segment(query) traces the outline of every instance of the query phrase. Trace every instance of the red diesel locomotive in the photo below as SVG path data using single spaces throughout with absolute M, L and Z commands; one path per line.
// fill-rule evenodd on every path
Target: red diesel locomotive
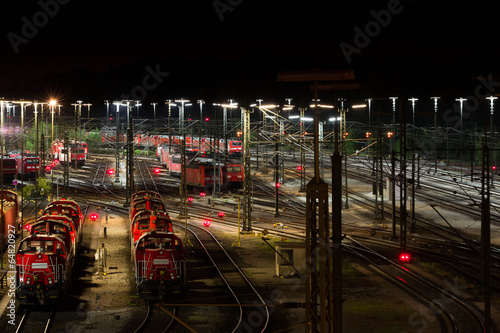
M 165 300 L 171 293 L 182 292 L 186 282 L 186 266 L 185 255 L 182 241 L 172 231 L 172 224 L 168 215 L 164 209 L 164 205 L 161 201 L 161 197 L 157 192 L 141 191 L 133 195 L 130 212 L 131 226 L 131 250 L 136 282 L 136 287 L 140 297 L 146 300 Z
M 71 219 L 72 212 L 80 212 L 79 206 L 77 210 L 72 203 L 68 205 L 63 199 L 58 202 L 53 202 L 49 205 L 52 210 L 46 210 L 47 214 L 38 219 L 30 228 L 30 235 L 20 242 L 16 255 L 16 298 L 24 303 L 45 305 L 65 298 L 69 289 L 73 267 L 76 259 L 76 253 L 81 233 L 82 223 L 74 224 L 75 221 L 82 221 L 83 215 Z

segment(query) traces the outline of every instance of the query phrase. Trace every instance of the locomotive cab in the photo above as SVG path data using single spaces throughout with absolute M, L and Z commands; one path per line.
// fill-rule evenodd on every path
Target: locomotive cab
M 132 236 L 132 245 L 134 245 L 141 235 L 147 232 L 154 231 L 173 232 L 172 225 L 169 215 L 163 211 L 158 211 L 154 212 L 146 210 L 142 210 L 135 214 L 132 220 L 131 230 Z
M 63 239 L 67 250 L 74 255 L 76 255 L 75 233 L 70 220 L 63 221 L 59 220 L 50 219 L 42 219 L 44 218 L 38 220 L 35 224 L 33 224 L 30 230 L 30 235 L 54 235 L 58 236 Z

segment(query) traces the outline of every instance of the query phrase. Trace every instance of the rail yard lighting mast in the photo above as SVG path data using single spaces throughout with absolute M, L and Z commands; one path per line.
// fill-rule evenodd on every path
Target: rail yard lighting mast
M 51 133 L 51 147 L 54 141 L 54 120 L 55 106 L 57 105 L 57 101 L 53 100 L 52 99 L 49 103 L 50 107 L 51 117 L 52 117 L 51 126 L 52 126 Z
M 154 102 L 150 104 L 153 106 L 154 116 L 154 127 L 156 130 L 157 125 L 156 116 L 156 105 L 159 103 Z
M 282 163 L 281 148 L 283 131 L 282 126 L 284 118 L 277 112 L 270 110 L 272 109 L 279 108 L 279 105 L 262 105 L 258 107 L 263 113 L 265 117 L 271 119 L 279 129 L 279 136 L 276 140 L 275 144 L 274 161 L 274 177 L 275 199 L 275 210 L 274 217 L 279 217 L 279 190 L 282 184 L 280 173 L 280 164 Z
M 198 139 L 199 145 L 199 152 L 201 152 L 202 148 L 202 136 L 206 135 L 202 129 L 204 121 L 203 118 L 203 104 L 205 104 L 205 101 L 201 99 L 199 100 L 197 100 L 197 104 L 199 104 L 200 111 L 199 128 L 199 135 Z
M 86 125 L 87 124 L 91 125 L 90 124 L 90 107 L 93 105 L 89 103 L 87 103 L 82 105 L 87 106 L 88 116 Z M 139 103 L 138 105 L 140 105 Z
M 494 135 L 494 127 L 493 123 L 494 109 L 494 101 L 499 98 L 495 96 L 488 96 L 490 97 L 486 97 L 486 99 L 490 100 L 490 135 L 491 137 L 490 142 L 493 144 L 491 145 L 495 144 Z M 493 151 L 492 158 L 493 156 L 492 166 L 496 166 L 496 151 L 494 148 Z M 491 169 L 491 184 L 490 188 L 494 188 L 493 178 L 494 176 L 495 170 Z
M 48 103 L 42 103 L 34 101 L 34 105 L 35 125 L 35 146 L 36 156 L 40 156 L 40 158 L 41 162 L 41 165 L 40 170 L 37 171 L 37 177 L 39 176 L 43 176 L 45 172 L 45 156 L 41 156 L 40 155 L 39 141 L 38 124 L 38 105 L 40 105 L 40 110 L 42 117 L 42 122 L 43 120 L 43 105 Z M 3 129 L 3 124 L 2 127 Z
M 438 161 L 437 150 L 437 121 L 438 103 L 438 99 L 439 101 L 440 97 L 431 97 L 431 98 L 434 102 L 434 125 L 433 138 L 435 147 L 434 154 L 435 163 L 434 170 L 434 174 L 438 173 L 437 172 L 437 165 Z
M 116 106 L 116 121 L 115 142 L 115 183 L 121 182 L 120 181 L 120 175 L 119 177 L 120 171 L 120 141 L 119 137 L 120 133 L 119 112 L 119 108 L 121 103 L 120 101 L 116 101 L 112 103 Z
M 127 116 L 128 121 L 127 136 L 127 159 L 126 182 L 126 202 L 124 203 L 124 207 L 128 207 L 130 204 L 131 197 L 135 187 L 134 183 L 133 168 L 133 131 L 132 110 L 133 106 L 138 107 L 141 105 L 140 102 L 132 100 L 125 100 L 120 103 L 127 106 Z
M 460 170 L 461 182 L 462 180 L 462 168 L 463 150 L 463 104 L 466 100 L 467 102 L 467 98 L 463 98 L 461 97 L 456 99 L 460 104 Z
M 233 109 L 238 108 L 238 104 L 233 102 L 232 98 L 228 101 L 231 103 L 227 104 L 220 104 L 223 109 L 223 131 L 224 145 L 225 163 L 223 164 L 227 164 L 228 154 L 228 131 L 227 126 L 228 122 L 227 113 L 227 109 Z
M 32 105 L 32 102 L 22 100 L 20 101 L 15 101 L 12 103 L 19 104 L 20 104 L 21 108 L 20 113 L 21 113 L 20 117 L 21 121 L 20 141 L 21 159 L 25 156 L 24 147 L 24 119 L 25 107 L 29 105 Z M 24 222 L 23 209 L 21 209 L 21 240 L 23 236 L 23 226 Z M 24 207 L 24 191 L 22 191 L 21 194 L 21 207 Z M 23 190 L 24 188 L 24 170 L 22 170 L 21 173 L 21 182 L 23 185 Z
M 173 103 L 173 100 L 167 100 L 165 104 L 168 105 L 168 153 L 171 154 L 171 114 L 171 107 L 173 106 L 177 106 L 177 104 Z
M 107 126 L 109 126 L 110 118 L 109 107 L 110 105 L 109 100 L 105 100 L 104 102 L 105 102 L 107 112 L 106 117 L 106 122 Z
M 187 201 L 186 178 L 186 134 L 184 122 L 184 110 L 185 106 L 190 105 L 188 100 L 182 98 L 175 100 L 176 103 L 180 103 L 179 110 L 179 129 L 181 133 L 181 184 L 179 188 L 180 200 L 180 211 L 179 218 L 183 218 L 187 219 Z

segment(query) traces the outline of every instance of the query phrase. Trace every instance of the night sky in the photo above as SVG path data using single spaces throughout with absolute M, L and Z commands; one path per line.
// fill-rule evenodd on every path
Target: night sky
M 127 97 L 163 104 L 167 98 L 185 98 L 221 101 L 232 98 L 248 105 L 258 98 L 281 104 L 284 98 L 291 97 L 306 104 L 312 96 L 308 84 L 276 83 L 276 74 L 281 71 L 318 69 L 353 69 L 362 87 L 361 91 L 340 93 L 354 102 L 370 97 L 408 96 L 420 98 L 422 107 L 429 107 L 431 96 L 442 96 L 443 107 L 451 107 L 455 97 L 475 96 L 480 100 L 486 92 L 494 94 L 499 90 L 498 63 L 497 15 L 489 3 L 456 2 L 447 6 L 428 1 L 372 1 L 368 2 L 286 1 L 213 0 L 203 1 L 141 1 L 131 4 L 117 1 L 42 0 L 10 2 L 3 5 L 0 26 L 0 95 L 8 99 L 45 99 L 54 96 L 68 105 L 78 99 L 94 103 L 96 114 L 104 109 L 103 100 L 123 99 Z M 333 93 L 322 93 L 321 98 L 333 100 Z M 479 79 L 484 78 L 490 85 L 484 86 Z

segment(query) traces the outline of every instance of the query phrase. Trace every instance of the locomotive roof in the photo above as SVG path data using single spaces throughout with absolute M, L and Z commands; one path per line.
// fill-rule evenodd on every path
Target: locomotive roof
M 35 235 L 30 235 L 24 238 L 20 243 L 18 247 L 18 251 L 21 246 L 21 244 L 27 241 L 31 241 L 35 240 L 46 241 L 54 240 L 59 241 L 62 245 L 65 252 L 68 253 L 64 240 L 60 239 L 62 238 L 56 234 L 37 234 Z

